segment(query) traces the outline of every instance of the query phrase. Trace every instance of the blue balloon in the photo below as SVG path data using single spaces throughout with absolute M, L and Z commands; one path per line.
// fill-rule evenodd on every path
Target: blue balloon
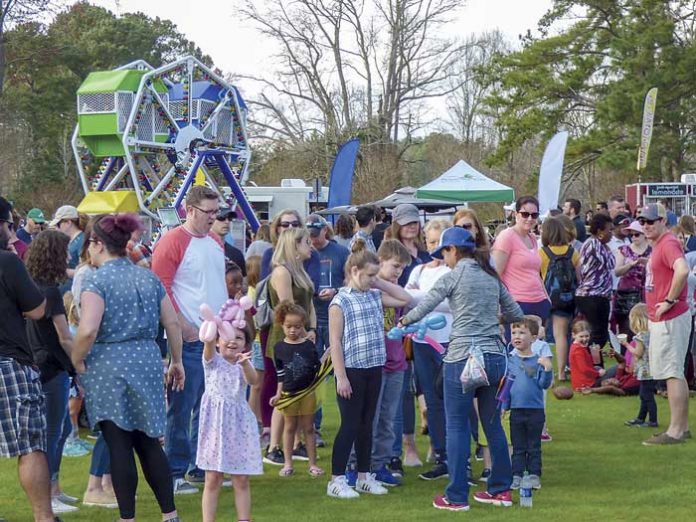
M 436 330 L 443 329 L 446 325 L 446 318 L 441 314 L 435 314 L 416 323 L 410 324 L 404 327 L 393 327 L 387 334 L 387 338 L 394 340 L 402 339 L 405 335 L 414 334 L 414 338 L 420 342 L 424 339 L 428 329 Z

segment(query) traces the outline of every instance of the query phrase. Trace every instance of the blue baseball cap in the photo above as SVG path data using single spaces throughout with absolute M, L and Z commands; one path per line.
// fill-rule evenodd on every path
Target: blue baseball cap
M 441 235 L 438 247 L 431 254 L 431 256 L 437 259 L 443 259 L 442 252 L 444 248 L 452 246 L 474 250 L 476 246 L 474 239 L 470 232 L 461 227 L 454 226 L 446 229 Z

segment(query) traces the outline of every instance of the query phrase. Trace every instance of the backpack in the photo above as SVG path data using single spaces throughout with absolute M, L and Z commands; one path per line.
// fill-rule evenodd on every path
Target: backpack
M 254 304 L 257 313 L 253 316 L 254 324 L 257 330 L 265 329 L 271 326 L 274 319 L 274 315 L 272 305 L 271 305 L 269 284 L 271 276 L 269 275 L 257 283 L 256 288 L 256 294 Z
M 555 255 L 549 247 L 543 247 L 543 250 L 549 259 L 549 266 L 544 281 L 544 285 L 551 301 L 551 306 L 552 310 L 570 313 L 574 313 L 575 307 L 574 297 L 578 285 L 576 271 L 572 261 L 574 250 L 570 245 L 567 252 L 561 256 Z

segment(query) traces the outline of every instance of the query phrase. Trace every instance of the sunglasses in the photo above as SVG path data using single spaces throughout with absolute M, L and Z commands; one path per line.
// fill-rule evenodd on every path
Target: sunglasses
M 224 215 L 226 216 L 219 216 L 215 219 L 218 221 L 223 222 L 228 221 L 231 219 L 229 215 Z
M 664 218 L 659 217 L 659 218 L 652 220 L 651 219 L 639 218 L 638 220 L 641 225 L 646 225 L 644 224 L 653 225 L 655 222 L 660 221 Z
M 455 225 L 458 227 L 466 230 L 470 230 L 474 228 L 474 224 L 470 223 L 465 223 L 460 225 Z
M 534 212 L 520 211 L 519 213 L 522 217 L 524 219 L 529 219 L 530 217 L 535 220 L 538 219 L 539 215 L 540 215 L 539 212 Z
M 630 232 L 629 237 L 634 238 L 640 237 L 643 235 L 640 233 L 635 232 L 637 233 L 631 233 Z
M 298 221 L 294 221 L 290 222 L 286 221 L 281 221 L 278 225 L 282 228 L 297 228 L 301 227 L 301 223 Z

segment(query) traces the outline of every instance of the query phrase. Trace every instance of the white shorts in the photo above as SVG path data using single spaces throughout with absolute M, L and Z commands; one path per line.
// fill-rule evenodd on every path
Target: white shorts
M 650 338 L 648 346 L 650 371 L 653 380 L 662 380 L 671 378 L 684 379 L 684 365 L 687 352 L 690 334 L 692 317 L 689 311 L 685 311 L 684 313 L 670 320 L 655 322 L 649 321 Z

